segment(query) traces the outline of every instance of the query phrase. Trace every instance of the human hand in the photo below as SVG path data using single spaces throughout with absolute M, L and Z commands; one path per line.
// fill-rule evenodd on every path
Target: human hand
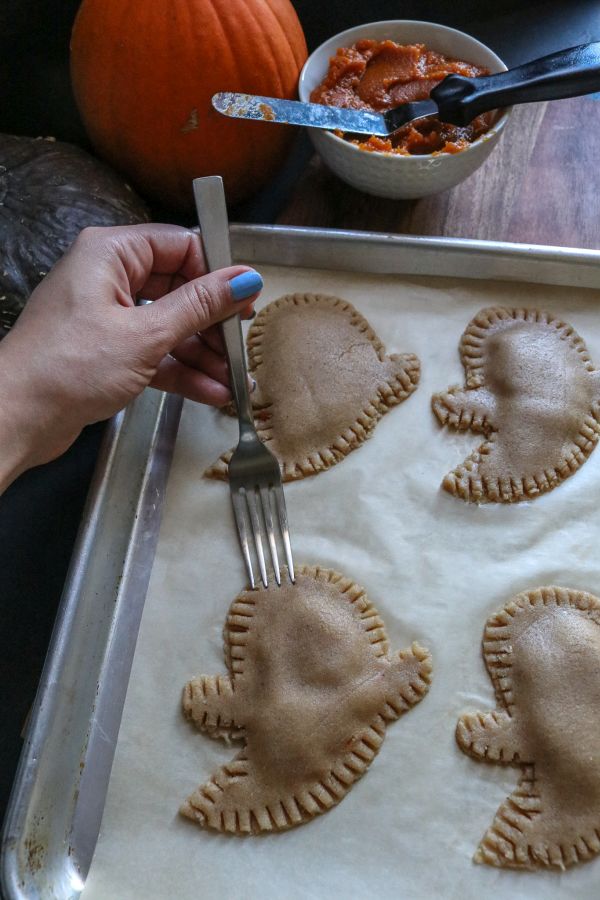
M 259 274 L 245 266 L 235 266 L 207 274 L 199 235 L 174 225 L 148 225 L 85 229 L 62 258 L 35 290 L 17 323 L 0 347 L 0 489 L 24 469 L 52 460 L 67 449 L 85 425 L 110 417 L 149 385 L 201 402 L 219 406 L 231 400 L 226 360 L 216 323 L 237 312 L 247 316 L 262 284 Z M 152 304 L 135 307 L 136 297 L 154 300 Z

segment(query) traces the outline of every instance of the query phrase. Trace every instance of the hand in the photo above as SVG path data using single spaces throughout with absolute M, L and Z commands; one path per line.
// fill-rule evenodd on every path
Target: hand
M 57 457 L 69 447 L 85 425 L 110 417 L 150 385 L 201 402 L 219 406 L 231 399 L 226 361 L 216 323 L 236 312 L 248 316 L 262 284 L 259 274 L 245 266 L 236 266 L 207 274 L 200 237 L 181 227 L 152 224 L 126 227 L 85 229 L 58 263 L 35 290 L 17 323 L 0 345 L 0 490 L 23 470 Z M 136 297 L 157 301 L 137 308 Z

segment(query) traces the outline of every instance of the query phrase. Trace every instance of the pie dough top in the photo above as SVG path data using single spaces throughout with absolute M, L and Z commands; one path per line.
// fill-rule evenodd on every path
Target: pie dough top
M 360 587 L 333 571 L 302 566 L 295 583 L 242 592 L 231 605 L 225 628 L 225 655 L 230 675 L 196 677 L 184 687 L 183 712 L 198 728 L 215 737 L 244 741 L 241 751 L 189 797 L 180 811 L 203 826 L 238 834 L 283 829 L 298 825 L 338 803 L 371 763 L 383 741 L 386 726 L 423 698 L 430 682 L 431 658 L 418 644 L 398 653 L 389 653 L 384 624 Z
M 484 434 L 487 439 L 465 462 L 444 478 L 443 488 L 465 500 L 510 502 L 534 497 L 551 489 L 579 468 L 598 442 L 600 431 L 600 373 L 594 369 L 584 343 L 572 327 L 548 313 L 532 310 L 489 308 L 479 312 L 468 326 L 461 339 L 460 352 L 466 375 L 466 388 L 454 387 L 445 393 L 433 395 L 433 411 L 443 425 Z
M 330 296 L 310 294 L 295 294 L 282 297 L 260 310 L 248 334 L 249 369 L 258 383 L 253 397 L 258 433 L 281 462 L 284 481 L 288 481 L 314 474 L 332 466 L 368 438 L 382 415 L 407 397 L 417 387 L 420 371 L 419 361 L 413 354 L 385 355 L 385 349 L 365 319 L 346 301 Z M 224 455 L 206 474 L 212 477 L 226 478 L 230 453 Z
M 493 683 L 499 708 L 491 712 L 462 715 L 457 726 L 457 740 L 462 750 L 481 760 L 522 766 L 518 787 L 500 806 L 476 853 L 475 860 L 497 866 L 531 869 L 544 866 L 562 869 L 591 858 L 600 851 L 600 600 L 590 594 L 565 588 L 545 587 L 518 595 L 486 622 L 483 645 L 485 663 Z

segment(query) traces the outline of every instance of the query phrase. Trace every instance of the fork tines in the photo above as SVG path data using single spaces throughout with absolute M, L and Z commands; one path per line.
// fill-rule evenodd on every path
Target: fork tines
M 248 520 L 254 541 L 260 576 L 264 586 L 268 587 L 268 577 L 265 559 L 264 537 L 265 533 L 270 552 L 273 571 L 277 585 L 281 585 L 281 574 L 273 514 L 273 506 L 275 509 L 287 564 L 287 570 L 290 580 L 294 582 L 295 578 L 286 508 L 283 491 L 281 484 L 262 485 L 257 483 L 253 488 L 246 485 L 235 486 L 231 484 L 231 493 L 233 508 L 242 551 L 252 589 L 256 587 L 250 548 Z

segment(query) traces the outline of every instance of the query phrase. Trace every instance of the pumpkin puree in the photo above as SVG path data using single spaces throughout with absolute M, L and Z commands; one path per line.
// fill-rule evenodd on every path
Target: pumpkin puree
M 350 48 L 340 48 L 330 60 L 328 72 L 324 80 L 311 94 L 311 101 L 327 105 L 380 112 L 407 102 L 426 100 L 436 85 L 449 74 L 454 73 L 469 77 L 490 74 L 488 69 L 448 57 L 427 48 L 424 44 L 401 45 L 393 41 L 360 40 Z M 487 112 L 477 117 L 468 126 L 458 126 L 441 122 L 436 116 L 408 123 L 390 137 L 346 138 L 362 149 L 369 151 L 389 152 L 404 155 L 416 155 L 459 152 L 487 131 L 496 119 L 496 112 Z

